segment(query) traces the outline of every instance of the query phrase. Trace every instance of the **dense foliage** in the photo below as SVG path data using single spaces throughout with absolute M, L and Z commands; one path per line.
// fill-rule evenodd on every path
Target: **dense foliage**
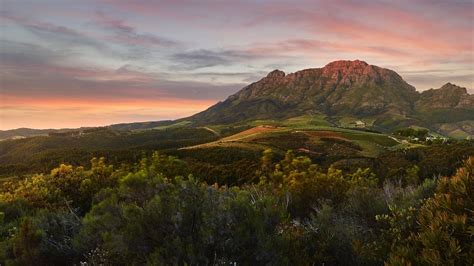
M 169 129 L 136 131 L 119 131 L 107 128 L 92 129 L 80 136 L 41 136 L 22 139 L 0 141 L 0 176 L 9 176 L 35 173 L 48 171 L 61 163 L 66 163 L 74 165 L 90 166 L 89 162 L 91 157 L 106 157 L 115 164 L 135 162 L 140 159 L 143 153 L 150 153 L 154 150 L 161 150 L 174 149 L 216 140 L 216 136 L 207 130 L 200 128 L 178 127 Z
M 400 136 L 417 138 L 420 139 L 425 139 L 428 135 L 429 131 L 427 129 L 419 128 L 421 129 L 413 128 L 403 128 L 395 131 L 395 134 Z
M 99 265 L 224 264 L 321 265 L 407 265 L 471 265 L 474 261 L 473 231 L 474 157 L 468 158 L 452 177 L 420 179 L 417 168 L 410 169 L 405 175 L 380 180 L 370 169 L 360 169 L 347 173 L 332 167 L 322 168 L 306 157 L 289 152 L 279 161 L 271 150 L 266 150 L 259 161 L 254 182 L 230 187 L 207 182 L 190 174 L 189 164 L 174 157 L 156 153 L 144 157 L 136 164 L 117 167 L 107 164 L 104 158 L 91 160 L 90 167 L 61 165 L 47 174 L 38 174 L 18 182 L 4 182 L 0 197 L 0 264 L 13 265 Z
M 23 139 L 0 141 L 0 183 L 9 178 L 19 178 L 49 171 L 61 164 L 91 168 L 90 157 L 106 157 L 108 163 L 118 166 L 122 164 L 132 164 L 144 156 L 150 156 L 155 150 L 178 157 L 187 162 L 190 172 L 202 181 L 224 185 L 239 185 L 259 182 L 254 173 L 258 170 L 258 159 L 264 147 L 271 147 L 275 153 L 275 160 L 284 158 L 286 150 L 294 150 L 296 154 L 308 156 L 324 170 L 332 166 L 348 174 L 360 168 L 372 168 L 379 180 L 392 179 L 403 179 L 407 174 L 407 170 L 417 168 L 421 180 L 438 175 L 452 175 L 464 157 L 474 154 L 474 141 L 451 140 L 440 144 L 427 143 L 414 148 L 406 148 L 393 147 L 397 142 L 384 135 L 362 134 L 356 131 L 338 132 L 315 131 L 306 133 L 294 131 L 275 134 L 263 134 L 253 137 L 252 143 L 244 143 L 240 146 L 214 146 L 203 149 L 181 149 L 181 148 L 213 141 L 219 138 L 208 129 L 176 126 L 174 127 L 132 132 L 115 130 L 108 128 L 91 129 L 80 136 L 64 136 L 36 137 Z M 227 130 L 243 130 L 244 126 L 229 128 L 225 127 L 219 130 L 220 134 L 226 134 Z

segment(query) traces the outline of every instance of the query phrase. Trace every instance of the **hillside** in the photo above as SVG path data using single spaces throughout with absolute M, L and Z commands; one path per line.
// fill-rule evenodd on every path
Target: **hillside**
M 372 160 L 384 153 L 422 146 L 418 144 L 407 144 L 404 139 L 392 134 L 396 129 L 411 126 L 431 129 L 431 134 L 440 134 L 460 139 L 474 136 L 474 118 L 473 97 L 465 89 L 449 83 L 438 89 L 433 89 L 419 93 L 395 72 L 359 61 L 335 61 L 322 68 L 308 69 L 289 74 L 276 70 L 221 102 L 200 113 L 187 118 L 171 121 L 146 122 L 118 124 L 100 128 L 87 128 L 56 130 L 37 130 L 21 129 L 0 132 L 0 136 L 13 139 L 0 141 L 0 176 L 31 173 L 35 171 L 48 171 L 59 163 L 85 164 L 90 156 L 105 156 L 115 163 L 136 159 L 140 154 L 158 150 L 189 159 L 195 165 L 199 165 L 203 174 L 218 162 L 220 171 L 228 171 L 228 164 L 240 163 L 252 163 L 248 158 L 257 158 L 264 149 L 271 148 L 280 156 L 290 149 L 306 155 L 326 167 L 332 164 L 364 167 Z M 227 176 L 235 176 L 241 174 L 231 173 Z
M 472 109 L 474 105 L 474 95 L 468 94 L 467 89 L 450 83 L 447 83 L 438 89 L 432 89 L 424 91 L 420 94 L 420 98 L 416 103 L 416 109 L 419 110 L 442 109 L 454 108 L 457 109 Z
M 260 80 L 245 87 L 240 91 L 206 110 L 187 119 L 192 121 L 198 125 L 207 124 L 227 124 L 243 121 L 263 119 L 283 119 L 310 114 L 322 114 L 332 117 L 340 117 L 369 118 L 374 121 L 372 128 L 390 133 L 394 128 L 414 125 L 427 127 L 445 134 L 450 134 L 449 130 L 442 132 L 441 127 L 451 127 L 463 131 L 464 135 L 474 135 L 474 129 L 469 126 L 456 126 L 457 122 L 474 120 L 474 106 L 473 95 L 469 95 L 466 89 L 449 83 L 438 89 L 433 89 L 420 93 L 395 72 L 357 60 L 355 61 L 334 61 L 321 68 L 306 69 L 286 75 L 283 71 L 275 70 Z
M 242 124 L 257 120 L 282 120 L 307 115 L 316 115 L 325 116 L 327 121 L 335 127 L 349 127 L 358 121 L 363 121 L 366 128 L 388 133 L 398 128 L 413 126 L 425 127 L 443 135 L 458 138 L 474 137 L 474 95 L 470 95 L 465 88 L 448 83 L 440 88 L 419 92 L 394 71 L 369 64 L 360 60 L 350 61 L 341 60 L 332 62 L 321 68 L 307 69 L 288 74 L 280 70 L 274 70 L 260 80 L 245 87 L 233 95 L 202 112 L 186 118 L 175 120 L 115 124 L 108 127 L 114 130 L 127 131 L 154 129 L 187 123 L 197 127 L 205 127 L 209 125 L 225 125 Z M 52 132 L 72 131 L 75 129 L 49 130 L 22 129 L 0 131 L 0 140 L 45 135 Z
M 4 130 L 0 130 L 0 140 L 9 139 L 17 139 L 35 136 L 48 135 L 49 133 L 58 131 L 59 130 L 51 129 L 41 129 L 21 128 L 17 128 L 19 129 Z

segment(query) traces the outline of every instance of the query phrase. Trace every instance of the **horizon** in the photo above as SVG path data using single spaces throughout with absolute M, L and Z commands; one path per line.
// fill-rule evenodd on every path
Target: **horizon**
M 54 129 L 104 126 L 114 124 L 178 119 L 202 111 L 276 69 L 289 73 L 308 68 L 321 67 L 332 61 L 358 59 L 373 65 L 394 70 L 419 91 L 440 87 L 449 82 L 465 88 L 472 94 L 474 81 L 473 1 L 458 1 L 454 4 L 441 1 L 427 1 L 421 0 L 397 3 L 382 1 L 285 1 L 201 2 L 185 1 L 178 3 L 171 1 L 154 2 L 143 0 L 131 3 L 127 1 L 89 0 L 79 2 L 50 0 L 39 3 L 24 3 L 8 0 L 2 2 L 0 10 L 2 24 L 1 75 L 0 130 L 21 128 Z
M 114 123 L 106 124 L 84 125 L 77 127 L 43 127 L 45 128 L 37 127 L 24 127 L 5 129 L 0 129 L 0 131 L 4 131 L 22 129 L 26 129 L 49 130 L 67 130 L 85 128 L 102 127 L 106 127 L 119 124 L 143 123 L 151 122 L 164 121 L 171 121 L 185 118 L 190 116 L 201 112 L 206 110 L 210 107 L 225 99 L 223 99 L 215 102 L 211 102 L 211 104 L 206 107 L 206 106 L 202 109 L 194 113 L 187 114 L 179 117 L 170 118 L 166 119 L 166 118 L 158 120 L 136 120 L 125 122 L 121 122 L 119 121 Z M 340 61 L 360 61 L 368 63 L 362 60 L 357 59 L 353 60 L 338 60 L 330 62 L 329 63 Z M 287 75 L 291 74 L 296 72 L 290 72 L 288 73 L 283 70 L 279 69 L 274 69 L 268 73 L 278 70 L 283 71 Z M 458 85 L 451 82 L 447 82 L 437 87 L 439 88 L 447 84 Z M 468 88 L 466 88 L 468 93 L 472 94 L 471 90 Z M 436 88 L 430 88 L 426 90 L 433 89 L 438 89 Z M 418 92 L 423 92 L 421 91 L 417 89 Z M 317 68 L 323 68 L 323 66 Z M 262 79 L 265 75 L 261 77 Z M 372 64 L 367 63 L 370 65 Z

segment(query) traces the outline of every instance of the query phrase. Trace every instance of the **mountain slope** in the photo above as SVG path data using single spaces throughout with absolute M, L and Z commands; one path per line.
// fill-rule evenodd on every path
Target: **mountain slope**
M 419 110 L 447 109 L 449 108 L 462 109 L 472 109 L 474 105 L 474 95 L 468 94 L 467 89 L 450 83 L 448 83 L 437 89 L 433 89 L 427 90 L 422 92 L 419 99 L 416 104 L 416 108 Z
M 419 99 L 416 103 L 417 116 L 421 121 L 430 123 L 429 127 L 437 131 L 442 134 L 458 138 L 464 138 L 470 136 L 474 136 L 474 95 L 470 95 L 465 88 L 460 87 L 450 83 L 448 83 L 438 89 L 432 89 L 422 92 Z
M 414 125 L 425 126 L 431 126 L 434 122 L 438 123 L 455 122 L 474 119 L 474 105 L 473 96 L 468 94 L 465 88 L 459 87 L 449 83 L 439 89 L 434 89 L 421 93 L 417 92 L 415 88 L 406 82 L 394 71 L 367 64 L 365 61 L 334 61 L 321 68 L 306 69 L 286 75 L 283 71 L 275 70 L 260 80 L 245 87 L 234 95 L 202 112 L 188 118 L 196 124 L 228 124 L 247 120 L 268 119 L 282 119 L 309 114 L 322 114 L 332 117 L 343 117 L 370 118 L 375 121 L 374 128 L 390 131 L 397 127 Z M 434 110 L 443 110 L 442 121 L 435 117 L 425 115 Z
M 405 82 L 398 74 L 393 71 L 368 64 L 361 61 L 335 61 L 322 68 L 308 69 L 286 75 L 280 70 L 273 71 L 264 78 L 246 87 L 223 102 L 219 103 L 207 110 L 192 117 L 193 120 L 206 123 L 217 123 L 234 122 L 244 119 L 267 118 L 276 118 L 315 113 L 321 113 L 329 115 L 349 115 L 366 116 L 382 114 L 388 112 L 401 115 L 413 113 L 414 104 L 419 96 L 414 87 Z
M 225 125 L 238 124 L 243 127 L 246 122 L 258 120 L 281 120 L 308 115 L 324 117 L 326 123 L 339 127 L 353 127 L 362 123 L 364 128 L 385 132 L 391 132 L 398 127 L 419 126 L 429 128 L 444 135 L 462 138 L 474 135 L 474 95 L 470 95 L 465 88 L 448 83 L 438 89 L 431 89 L 420 93 L 394 71 L 367 64 L 366 62 L 357 60 L 353 61 L 334 61 L 321 68 L 307 69 L 288 74 L 278 70 L 272 71 L 264 78 L 245 87 L 238 92 L 204 111 L 189 117 L 173 121 L 143 122 L 111 125 L 107 127 L 115 130 L 128 131 L 154 129 L 188 123 L 192 126 Z M 51 132 L 63 132 L 68 130 L 41 130 L 20 129 L 0 131 L 0 140 L 4 139 L 45 135 Z

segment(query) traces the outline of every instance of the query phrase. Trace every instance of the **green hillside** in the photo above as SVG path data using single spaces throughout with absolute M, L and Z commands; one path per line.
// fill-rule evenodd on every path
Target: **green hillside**
M 279 156 L 283 156 L 287 150 L 292 150 L 299 154 L 307 156 L 327 167 L 332 164 L 344 165 L 349 169 L 370 165 L 371 161 L 386 153 L 409 148 L 423 147 L 426 145 L 409 143 L 402 137 L 378 132 L 369 129 L 373 120 L 369 119 L 360 120 L 352 117 L 330 117 L 323 115 L 305 115 L 284 119 L 275 119 L 257 120 L 228 124 L 196 125 L 190 121 L 183 120 L 172 123 L 158 124 L 151 124 L 152 128 L 145 128 L 141 126 L 121 126 L 120 130 L 109 128 L 88 129 L 79 133 L 42 136 L 0 142 L 0 175 L 4 177 L 40 172 L 47 172 L 59 163 L 82 164 L 87 166 L 90 156 L 106 156 L 111 163 L 118 165 L 135 160 L 144 154 L 157 150 L 182 157 L 203 171 L 204 167 L 209 170 L 229 171 L 221 169 L 221 165 L 228 165 L 230 170 L 228 178 L 241 175 L 248 176 L 253 170 L 252 166 L 242 173 L 236 173 L 235 164 L 246 163 L 253 165 L 263 150 L 270 148 Z M 205 165 L 209 158 L 216 158 L 212 163 Z M 362 127 L 355 122 L 364 123 Z M 134 128 L 126 131 L 125 128 Z
M 440 129 L 444 126 L 463 121 L 474 121 L 474 96 L 469 94 L 466 89 L 449 83 L 438 89 L 432 89 L 421 93 L 416 91 L 414 87 L 405 82 L 395 71 L 374 66 L 358 60 L 354 61 L 334 61 L 321 68 L 307 69 L 288 74 L 278 70 L 273 71 L 260 80 L 245 87 L 235 94 L 204 111 L 185 119 L 199 125 L 229 124 L 259 120 L 282 120 L 305 115 L 326 117 L 334 125 L 346 127 L 360 121 L 364 123 L 364 127 L 384 132 L 391 132 L 398 128 L 413 126 L 422 126 L 447 136 L 456 137 L 474 136 L 474 131 L 473 127 L 457 127 L 451 131 Z

